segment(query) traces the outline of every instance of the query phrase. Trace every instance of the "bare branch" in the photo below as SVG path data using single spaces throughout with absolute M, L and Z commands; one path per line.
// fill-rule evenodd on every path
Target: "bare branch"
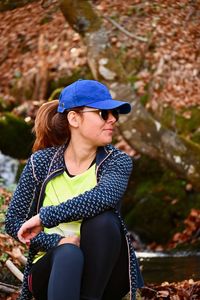
M 23 273 L 13 264 L 11 260 L 7 260 L 5 264 L 8 269 L 12 272 L 14 276 L 20 280 L 22 283 L 23 279 Z
M 0 292 L 6 293 L 9 294 L 17 292 L 19 288 L 16 286 L 8 284 L 1 282 L 0 283 Z
M 22 253 L 19 247 L 13 247 L 12 251 L 6 251 L 6 253 L 12 257 L 12 258 L 16 260 L 17 259 L 21 264 L 25 265 L 27 261 L 27 259 Z
M 128 36 L 129 37 L 133 39 L 140 40 L 138 41 L 144 42 L 148 42 L 148 39 L 144 37 L 138 36 L 132 33 L 131 33 L 128 31 L 118 23 L 114 20 L 109 17 L 103 17 L 111 23 L 122 32 Z

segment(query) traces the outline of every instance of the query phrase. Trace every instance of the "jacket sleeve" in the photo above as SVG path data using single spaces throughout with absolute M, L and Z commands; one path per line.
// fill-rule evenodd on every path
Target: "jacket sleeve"
M 124 153 L 119 153 L 116 157 L 111 159 L 107 165 L 107 167 L 104 171 L 97 185 L 91 190 L 87 191 L 82 194 L 64 202 L 56 206 L 50 206 L 41 208 L 39 213 L 42 224 L 46 227 L 52 227 L 64 222 L 68 222 L 86 218 L 92 217 L 99 214 L 104 211 L 115 208 L 118 203 L 123 195 L 126 189 L 128 182 L 129 177 L 132 169 L 132 159 Z
M 6 232 L 18 241 L 17 235 L 18 231 L 23 223 L 27 220 L 28 215 L 31 204 L 34 198 L 34 194 L 36 185 L 36 178 L 34 174 L 32 166 L 31 159 L 29 159 L 23 171 L 16 189 L 11 200 L 8 210 L 6 214 L 5 225 Z M 33 239 L 32 243 L 40 250 L 47 251 L 54 246 L 56 246 L 62 237 L 57 234 L 46 234 L 43 232 L 37 236 L 37 239 Z

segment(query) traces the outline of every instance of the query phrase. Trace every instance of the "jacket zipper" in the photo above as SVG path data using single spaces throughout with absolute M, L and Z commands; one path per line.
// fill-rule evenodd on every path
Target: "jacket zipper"
M 37 201 L 37 205 L 36 212 L 39 213 L 40 202 L 42 197 L 43 197 L 46 185 L 54 176 L 55 178 L 55 175 L 59 175 L 62 174 L 63 170 L 63 168 L 59 168 L 61 169 L 58 169 L 50 174 L 44 181 L 42 184 L 40 191 L 40 193 Z
M 130 251 L 128 237 L 127 239 L 127 234 L 125 235 L 127 246 L 128 252 L 128 256 L 129 264 L 128 262 L 129 268 L 129 276 L 130 290 L 130 300 L 132 300 L 132 284 L 130 276 L 131 271 L 130 264 Z
M 110 151 L 107 155 L 99 164 L 96 169 L 96 178 L 98 179 L 98 175 L 97 175 L 99 168 L 102 164 L 110 155 L 113 151 L 114 150 Z M 98 182 L 100 180 L 96 181 Z
M 132 300 L 132 285 L 130 275 L 131 272 L 130 267 L 130 253 L 129 242 L 127 236 L 128 235 L 125 235 L 127 246 L 128 252 L 128 256 L 129 264 L 128 262 L 129 268 L 129 276 L 130 292 L 130 300 Z M 96 170 L 96 176 L 98 179 L 98 175 L 97 174 L 100 166 L 109 156 L 112 152 L 113 151 L 109 152 L 109 154 L 101 161 Z

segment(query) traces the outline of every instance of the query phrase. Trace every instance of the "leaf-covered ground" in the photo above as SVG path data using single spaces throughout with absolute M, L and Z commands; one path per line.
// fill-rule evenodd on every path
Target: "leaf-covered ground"
M 141 293 L 141 299 L 145 300 L 164 299 L 169 300 L 167 299 L 174 300 L 199 300 L 200 298 L 200 281 L 195 282 L 192 280 L 185 280 L 185 281 L 177 283 L 171 283 L 165 282 L 158 286 L 156 285 L 150 285 L 143 289 Z
M 171 105 L 176 109 L 200 104 L 200 79 L 199 75 L 200 63 L 199 47 L 200 43 L 199 35 L 200 21 L 200 0 L 195 1 L 183 0 L 179 1 L 165 0 L 160 1 L 156 0 L 151 1 L 133 0 L 122 1 L 118 0 L 92 0 L 94 7 L 102 18 L 109 35 L 110 43 L 114 47 L 116 54 L 121 60 L 126 70 L 129 80 L 133 83 L 136 93 L 145 101 L 150 100 L 145 104 L 153 110 Z M 77 33 L 70 28 L 60 11 L 57 0 L 45 0 L 29 4 L 25 6 L 11 11 L 7 11 L 0 14 L 0 76 L 1 82 L 0 97 L 12 102 L 16 100 L 15 91 L 19 92 L 20 87 L 26 90 L 19 97 L 21 101 L 38 95 L 37 93 L 30 95 L 28 87 L 37 83 L 39 79 L 37 74 L 41 73 L 41 69 L 44 65 L 48 72 L 48 78 L 58 79 L 63 76 L 71 76 L 76 68 L 82 68 L 87 64 L 86 55 L 86 49 Z M 129 35 L 118 28 L 118 24 L 127 30 Z M 144 43 L 140 38 L 148 40 Z

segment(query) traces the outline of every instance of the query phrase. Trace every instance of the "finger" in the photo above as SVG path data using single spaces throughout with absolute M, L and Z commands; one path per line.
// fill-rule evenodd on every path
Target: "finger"
M 19 241 L 23 243 L 24 244 L 26 244 L 26 239 L 22 238 L 24 237 L 18 236 Z
M 26 243 L 27 240 L 28 242 L 29 238 L 28 237 L 22 228 L 19 229 L 21 230 L 19 230 L 17 235 L 19 240 L 23 243 Z
M 29 241 L 25 241 L 27 242 L 25 243 L 28 248 L 30 245 L 30 239 Z
M 17 234 L 18 239 L 21 241 L 23 240 L 21 229 L 20 229 Z

